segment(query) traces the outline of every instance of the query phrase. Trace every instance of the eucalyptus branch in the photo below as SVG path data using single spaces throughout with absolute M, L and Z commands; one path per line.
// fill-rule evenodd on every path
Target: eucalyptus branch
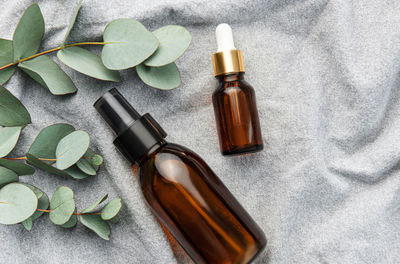
M 24 183 L 18 183 L 19 176 L 32 174 L 36 171 L 32 166 L 52 174 L 77 180 L 82 180 L 95 175 L 104 159 L 90 149 L 90 135 L 84 131 L 76 130 L 72 125 L 60 123 L 52 125 L 42 129 L 31 145 L 25 156 L 21 157 L 6 157 L 16 146 L 22 130 L 22 127 L 8 127 L 0 128 L 0 177 L 0 224 L 14 224 L 21 223 L 28 231 L 32 229 L 33 222 L 43 214 L 48 212 L 51 222 L 64 228 L 70 228 L 76 225 L 78 218 L 86 226 L 104 239 L 109 239 L 110 230 L 107 221 L 114 221 L 122 205 L 120 199 L 113 199 L 100 210 L 95 209 L 107 198 L 107 194 L 87 208 L 80 212 L 76 212 L 74 194 L 70 188 L 62 186 L 57 189 L 50 200 L 46 194 L 37 187 Z M 27 164 L 17 161 L 24 160 Z
M 4 158 L 4 159 L 9 160 L 25 160 L 29 159 L 25 156 L 23 157 L 8 158 Z M 57 161 L 57 159 L 42 158 L 38 158 L 38 160 L 45 161 Z
M 10 63 L 1 67 L 0 66 L 0 71 L 2 70 L 18 64 L 35 58 L 40 56 L 64 49 L 70 47 L 76 46 L 93 45 L 103 45 L 108 44 L 117 43 L 119 42 L 79 42 L 81 43 L 76 43 L 60 46 L 59 47 L 44 51 L 25 58 L 24 58 L 12 63 Z
M 71 215 L 79 215 L 77 216 L 82 215 L 100 215 L 103 213 L 101 212 L 97 212 L 95 213 L 74 213 Z M 36 209 L 36 211 L 48 213 L 50 213 L 55 210 Z
M 8 158 L 4 158 L 2 159 L 9 160 L 28 160 L 28 157 L 26 156 L 21 157 Z M 57 158 L 37 158 L 38 160 L 45 161 L 57 161 Z M 85 159 L 87 160 L 91 158 L 92 157 L 83 157 L 80 159 Z
M 22 128 L 31 123 L 31 116 L 22 103 L 2 85 L 8 81 L 18 68 L 54 95 L 63 95 L 75 93 L 77 89 L 73 81 L 50 56 L 42 56 L 56 51 L 60 62 L 81 73 L 100 80 L 118 82 L 122 80 L 119 71 L 135 67 L 138 76 L 145 84 L 158 89 L 169 90 L 179 87 L 181 83 L 181 77 L 175 62 L 188 48 L 192 39 L 191 35 L 184 27 L 176 25 L 166 25 L 150 33 L 140 22 L 133 19 L 117 19 L 108 23 L 103 32 L 103 42 L 80 42 L 65 45 L 83 1 L 80 1 L 72 16 L 62 44 L 58 47 L 37 53 L 40 48 L 45 29 L 44 20 L 38 4 L 31 4 L 23 14 L 14 32 L 12 40 L 0 39 L 0 52 L 2 60 L 0 66 L 0 128 L 0 209 L 0 224 L 22 224 L 27 230 L 31 230 L 33 222 L 43 214 L 48 212 L 51 222 L 64 228 L 70 228 L 76 225 L 78 219 L 87 227 L 104 239 L 108 240 L 110 233 L 108 222 L 115 221 L 122 205 L 120 199 L 111 200 L 99 212 L 95 209 L 107 198 L 107 194 L 82 211 L 77 213 L 73 193 L 70 188 L 62 186 L 57 189 L 50 200 L 46 194 L 36 187 L 25 183 L 19 183 L 19 176 L 34 174 L 34 167 L 54 175 L 81 181 L 95 175 L 103 161 L 102 157 L 89 148 L 90 140 L 88 133 L 78 130 L 67 124 L 55 124 L 42 130 L 31 145 L 24 157 L 7 157 L 17 144 Z M 101 56 L 81 47 L 88 45 L 103 45 Z

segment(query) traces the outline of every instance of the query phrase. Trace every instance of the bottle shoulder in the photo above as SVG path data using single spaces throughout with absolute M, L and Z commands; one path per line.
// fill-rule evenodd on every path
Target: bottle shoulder
M 188 148 L 178 144 L 172 143 L 166 143 L 143 160 L 139 165 L 139 169 L 142 167 L 151 165 L 152 166 L 157 166 L 157 164 L 166 159 L 179 160 L 185 162 L 185 160 L 195 160 L 199 162 L 203 162 L 203 160 L 193 151 Z
M 155 182 L 161 182 L 175 184 L 185 184 L 191 177 L 198 177 L 204 179 L 210 177 L 215 178 L 215 175 L 203 159 L 194 152 L 183 146 L 172 143 L 167 143 L 140 163 L 138 167 L 138 171 L 139 181 L 142 187 L 152 192 Z M 219 184 L 219 180 L 215 181 Z
M 174 143 L 166 143 L 165 145 L 161 147 L 159 151 L 156 154 L 155 152 L 155 156 L 165 153 L 173 154 L 179 156 L 198 156 L 195 152 L 188 148 L 184 146 Z
M 223 94 L 229 91 L 237 91 L 250 92 L 254 92 L 254 89 L 246 80 L 242 79 L 243 80 L 225 81 L 219 81 L 219 82 L 213 94 L 215 95 L 219 94 Z

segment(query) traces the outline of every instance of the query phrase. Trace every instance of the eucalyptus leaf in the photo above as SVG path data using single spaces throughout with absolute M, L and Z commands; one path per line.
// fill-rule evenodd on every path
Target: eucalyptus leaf
M 56 159 L 56 149 L 58 144 L 60 140 L 69 134 L 75 131 L 74 127 L 68 124 L 58 123 L 47 127 L 40 131 L 40 132 L 30 147 L 28 153 L 38 157 L 46 158 L 51 159 Z M 52 163 L 51 161 L 47 163 Z
M 37 209 L 46 210 L 49 208 L 49 203 L 50 205 L 49 199 L 46 193 L 43 192 L 43 191 L 36 187 L 29 184 L 23 183 L 23 184 L 31 189 L 35 194 L 38 200 L 38 205 Z M 30 217 L 33 222 L 45 213 L 41 211 L 37 211 Z
M 15 224 L 19 223 L 27 219 L 32 216 L 35 212 L 38 204 L 38 200 L 35 194 L 31 189 L 26 186 L 22 184 L 16 183 L 11 183 L 0 189 L 0 223 L 8 225 Z
M 22 222 L 21 223 L 27 231 L 31 231 L 33 224 L 32 218 L 30 217 Z
M 90 137 L 88 133 L 84 131 L 79 131 L 79 130 L 71 133 L 60 140 L 56 149 L 56 155 L 57 159 L 56 164 L 57 168 L 63 170 L 68 168 L 78 162 L 81 157 L 85 154 L 89 147 L 90 141 Z
M 175 25 L 170 25 L 157 29 L 152 33 L 159 39 L 160 45 L 156 52 L 148 59 L 144 63 L 146 66 L 157 67 L 163 66 L 171 63 L 178 59 L 186 50 L 189 46 L 191 42 L 192 37 L 188 30 L 181 26 Z
M 86 174 L 94 176 L 97 173 L 95 169 L 91 163 L 86 159 L 85 158 L 81 158 L 76 164 L 79 169 Z
M 91 212 L 103 202 L 107 199 L 108 195 L 107 193 L 105 196 L 104 194 L 104 196 L 100 198 L 95 202 L 88 207 L 84 209 L 81 213 L 89 213 Z
M 61 186 L 56 190 L 51 199 L 50 204 L 50 209 L 52 210 L 49 215 L 50 219 L 54 224 L 58 225 L 62 225 L 68 222 L 72 215 L 75 210 L 75 204 L 73 191 L 69 187 Z
M 31 123 L 31 117 L 26 109 L 16 97 L 15 97 L 7 90 L 4 87 L 0 86 L 0 126 L 23 126 Z
M 78 90 L 77 89 L 68 75 L 51 59 L 47 55 L 43 55 L 24 62 L 18 64 L 19 69 L 20 68 L 32 78 L 42 86 L 48 89 L 52 94 L 57 95 L 62 95 L 74 93 Z
M 13 49 L 12 45 L 13 45 L 11 40 L 1 39 L 0 37 L 0 67 L 7 65 L 13 62 Z M 15 72 L 15 68 L 16 67 L 13 66 L 0 70 L 0 84 L 5 84 L 14 73 Z
M 98 168 L 101 164 L 102 164 L 104 160 L 103 161 L 103 157 L 97 154 L 94 155 L 90 157 L 90 161 L 93 166 L 95 166 L 96 172 Z
M 160 67 L 148 67 L 142 64 L 137 66 L 136 69 L 138 75 L 143 82 L 152 87 L 163 90 L 170 90 L 179 87 L 181 83 L 180 73 L 175 63 L 173 63 Z
M 35 194 L 38 200 L 38 205 L 37 209 L 47 210 L 49 206 L 49 200 L 47 195 L 42 191 L 36 187 L 25 183 L 22 184 L 30 188 Z M 34 214 L 30 217 L 21 223 L 25 228 L 25 229 L 29 231 L 31 230 L 33 225 L 33 221 L 34 221 L 44 214 L 44 213 L 45 212 L 36 210 Z
M 28 165 L 20 162 L 9 160 L 2 158 L 0 158 L 0 165 L 13 171 L 19 176 L 26 175 L 32 175 L 35 171 L 35 169 Z
M 49 203 L 50 205 L 49 199 L 47 195 L 48 194 L 44 194 L 38 201 L 38 209 L 47 210 L 49 207 Z M 40 216 L 44 214 L 44 212 L 40 211 L 36 211 L 31 217 L 33 221 L 40 217 Z
M 76 180 L 80 180 L 85 179 L 91 176 L 87 174 L 86 174 L 82 171 L 75 165 L 72 166 L 65 170 L 66 173 L 74 179 Z
M 109 240 L 110 230 L 108 223 L 101 218 L 100 215 L 81 215 L 80 218 L 81 223 L 93 231 L 102 238 L 106 240 Z
M 66 178 L 70 178 L 70 175 L 64 171 L 56 168 L 43 161 L 39 160 L 38 158 L 33 155 L 29 153 L 26 154 L 26 155 L 28 163 L 36 167 L 49 173 L 53 174 Z
M 21 131 L 22 127 L 2 127 L 4 128 L 0 128 L 0 158 L 3 157 L 7 156 L 14 148 L 19 138 Z
M 96 171 L 100 168 L 99 167 L 103 162 L 103 157 L 101 155 L 97 154 L 91 149 L 89 148 L 86 153 L 85 152 L 84 158 L 88 159 L 91 164 Z
M 66 228 L 71 228 L 75 226 L 76 226 L 77 222 L 77 217 L 76 215 L 72 215 L 71 217 L 65 224 L 61 225 L 61 227 Z
M 4 167 L 0 167 L 0 187 L 1 187 L 7 184 L 14 182 L 18 182 L 19 178 L 17 174 L 11 170 Z
M 67 29 L 65 36 L 62 43 L 62 46 L 66 44 L 65 43 L 73 27 L 76 20 L 78 14 L 83 2 L 83 0 L 80 0 L 75 8 L 75 9 L 71 17 L 68 28 Z
M 96 154 L 89 148 L 85 154 L 76 164 L 77 168 L 82 171 L 85 175 L 96 175 L 97 171 L 102 163 L 103 159 L 100 155 Z M 99 165 L 95 165 L 98 164 L 100 164 Z
M 157 49 L 159 45 L 159 40 L 139 22 L 132 19 L 116 19 L 109 23 L 104 30 L 103 38 L 105 42 L 112 42 L 109 44 L 104 45 L 101 56 L 103 63 L 108 69 L 115 70 L 120 70 L 134 67 L 150 57 Z
M 13 38 L 14 60 L 16 61 L 20 59 L 28 57 L 35 54 L 38 50 L 40 46 L 44 32 L 44 22 L 42 14 L 38 5 L 36 3 L 29 6 L 25 11 L 18 24 L 14 33 Z
M 104 65 L 100 57 L 92 52 L 82 48 L 74 46 L 74 47 L 65 48 L 57 52 L 57 56 L 59 60 L 71 68 L 81 73 L 97 79 L 108 81 L 120 82 L 121 80 L 119 72 L 107 69 Z
M 30 188 L 35 194 L 38 200 L 39 199 L 44 195 L 44 192 L 38 188 L 32 185 L 25 183 L 20 183 Z
M 121 199 L 117 198 L 119 199 L 114 199 L 108 203 L 107 204 L 102 210 L 101 218 L 104 220 L 110 220 L 114 218 L 119 212 L 122 206 Z
M 115 224 L 119 222 L 120 220 L 119 216 L 117 214 L 115 217 L 109 220 L 106 221 L 113 223 L 114 224 Z

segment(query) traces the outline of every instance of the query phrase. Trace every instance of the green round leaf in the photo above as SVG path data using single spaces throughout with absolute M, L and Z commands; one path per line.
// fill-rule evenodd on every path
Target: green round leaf
M 143 63 L 147 66 L 156 67 L 164 66 L 173 62 L 181 56 L 189 46 L 191 42 L 192 37 L 188 30 L 181 26 L 175 25 L 169 25 L 158 29 L 152 33 L 159 39 L 160 45 L 156 52 L 148 59 Z
M 22 222 L 21 223 L 27 231 L 31 231 L 33 224 L 32 218 L 30 217 Z
M 33 215 L 36 210 L 38 204 L 38 200 L 34 192 L 29 188 L 22 184 L 16 183 L 11 183 L 0 189 L 0 223 L 8 225 L 12 224 L 16 224 L 21 222 L 27 219 Z
M 81 212 L 82 213 L 87 213 L 91 212 L 100 204 L 107 199 L 108 195 L 107 193 L 106 195 L 105 195 L 97 200 L 97 201 L 92 204 Z
M 165 66 L 159 67 L 147 67 L 142 64 L 137 66 L 136 69 L 138 75 L 143 82 L 152 87 L 164 90 L 170 90 L 179 87 L 181 83 L 180 73 L 174 62 Z
M 24 183 L 24 185 L 28 187 L 34 192 L 38 199 L 38 204 L 37 209 L 47 210 L 49 206 L 50 203 L 47 194 L 38 188 L 29 184 Z M 37 211 L 30 217 L 33 222 L 45 213 L 41 211 Z
M 61 227 L 66 228 L 71 228 L 75 226 L 76 226 L 77 222 L 77 217 L 76 215 L 72 215 L 70 219 L 65 224 L 61 225 Z
M 75 9 L 69 21 L 69 25 L 68 27 L 62 43 L 62 45 L 64 45 L 73 27 L 78 14 L 80 9 L 82 5 L 83 0 L 80 0 L 75 8 Z
M 66 173 L 74 179 L 76 180 L 80 180 L 85 179 L 91 176 L 87 174 L 86 174 L 82 171 L 75 165 L 72 166 L 65 170 Z
M 26 175 L 30 175 L 34 173 L 35 171 L 35 169 L 28 165 L 20 162 L 9 160 L 3 159 L 5 158 L 0 158 L 0 165 L 13 171 L 19 176 Z
M 89 160 L 85 158 L 81 158 L 76 164 L 79 169 L 86 174 L 91 175 L 96 175 L 97 171 L 96 170 L 93 166 L 89 161 Z
M 12 40 L 0 39 L 0 67 L 3 66 L 7 65 L 13 62 L 13 53 Z M 12 67 L 6 68 L 0 71 L 0 84 L 5 84 L 14 73 L 15 72 L 15 68 L 13 65 Z
M 40 132 L 30 147 L 27 152 L 37 157 L 45 158 L 50 159 L 56 159 L 56 149 L 58 144 L 60 140 L 69 134 L 75 131 L 74 127 L 68 124 L 58 123 L 59 124 L 54 124 L 43 129 Z M 46 162 L 47 163 L 54 163 L 52 162 Z
M 31 123 L 31 117 L 26 109 L 17 98 L 13 96 L 10 92 L 3 87 L 0 86 L 0 126 L 23 126 Z
M 118 215 L 113 218 L 109 220 L 106 221 L 113 223 L 114 224 L 115 224 L 119 222 L 120 220 L 119 216 Z
M 9 154 L 14 148 L 19 138 L 21 131 L 22 127 L 2 127 L 4 128 L 0 128 L 0 158 L 5 156 Z
M 97 168 L 102 164 L 104 160 L 103 161 L 103 157 L 97 154 L 96 154 L 92 156 L 91 156 L 90 160 L 92 165 L 97 166 Z M 96 167 L 95 168 L 97 171 Z
M 50 173 L 53 174 L 64 177 L 65 178 L 70 178 L 70 175 L 64 171 L 51 166 L 47 163 L 40 160 L 31 154 L 29 153 L 26 154 L 26 155 L 28 163 L 40 169 Z
M 104 220 L 110 220 L 114 218 L 119 212 L 122 206 L 121 199 L 114 199 L 108 203 L 102 210 L 101 218 Z
M 42 14 L 38 5 L 36 3 L 31 5 L 26 9 L 17 26 L 13 36 L 14 58 L 15 61 L 35 54 L 38 50 L 40 46 L 44 32 L 44 22 Z
M 38 188 L 29 184 L 24 183 L 22 184 L 30 188 L 35 194 L 38 200 L 38 204 L 37 209 L 47 210 L 49 206 L 49 200 L 47 195 L 42 191 Z M 33 225 L 33 221 L 34 221 L 44 214 L 44 212 L 36 210 L 34 214 L 30 217 L 21 223 L 25 228 L 25 229 L 29 231 L 31 230 Z
M 101 156 L 97 154 L 96 154 L 89 148 L 85 154 L 76 164 L 76 166 L 72 166 L 71 168 L 76 167 L 78 171 L 74 169 L 70 171 L 71 170 L 67 170 L 67 171 L 70 175 L 76 179 L 82 179 L 86 178 L 90 175 L 96 175 L 99 168 L 99 165 L 93 164 L 93 159 L 97 163 L 101 164 L 103 160 Z M 101 159 L 101 162 L 98 160 Z
M 57 168 L 63 170 L 68 168 L 78 162 L 81 157 L 85 154 L 89 147 L 90 142 L 90 138 L 88 133 L 84 131 L 75 131 L 66 136 L 60 140 L 56 149 L 56 155 L 57 159 L 56 164 Z
M 81 73 L 97 79 L 108 81 L 120 82 L 121 80 L 119 72 L 107 69 L 102 62 L 100 57 L 92 52 L 82 48 L 74 46 L 58 51 L 57 56 L 62 62 L 71 68 Z
M 38 209 L 47 210 L 49 207 L 50 202 L 48 197 L 47 194 L 44 194 L 38 201 Z M 40 211 L 36 211 L 32 216 L 32 221 L 36 220 L 38 218 L 44 214 L 44 212 Z
M 50 219 L 54 224 L 58 225 L 62 225 L 68 222 L 72 215 L 75 210 L 75 204 L 73 191 L 69 187 L 61 186 L 56 190 L 51 199 L 50 204 L 50 209 L 52 210 L 49 215 Z
M 80 218 L 81 223 L 93 231 L 97 234 L 102 238 L 106 240 L 109 240 L 110 230 L 108 223 L 101 218 L 100 215 L 81 215 Z
M 48 89 L 52 94 L 57 95 L 62 95 L 74 93 L 78 90 L 70 78 L 51 58 L 46 55 L 43 55 L 24 62 L 18 64 L 18 67 L 22 69 L 28 75 L 42 86 Z
M 18 182 L 19 178 L 17 174 L 11 170 L 4 167 L 0 167 L 0 187 L 1 187 L 9 183 L 16 182 Z
M 45 193 L 38 188 L 32 185 L 25 183 L 20 183 L 26 186 L 32 190 L 35 194 L 38 200 L 39 199 L 44 195 L 44 194 Z
M 158 39 L 139 22 L 132 19 L 116 19 L 108 24 L 105 29 L 103 36 L 104 42 L 114 42 L 109 44 L 104 45 L 101 56 L 104 65 L 109 69 L 116 70 L 120 70 L 134 67 L 148 58 L 155 52 L 158 47 L 159 43 Z
M 92 150 L 89 148 L 87 152 L 85 153 L 84 158 L 85 158 L 90 162 L 92 166 L 96 171 L 97 172 L 99 168 L 99 167 L 103 162 L 103 157 L 97 154 Z

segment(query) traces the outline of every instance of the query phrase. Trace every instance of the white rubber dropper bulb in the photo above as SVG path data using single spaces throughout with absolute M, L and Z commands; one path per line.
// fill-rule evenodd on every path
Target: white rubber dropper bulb
M 219 52 L 229 50 L 234 50 L 236 49 L 234 45 L 232 29 L 231 28 L 228 24 L 224 23 L 217 25 L 216 32 L 216 37 L 218 50 L 216 51 Z

